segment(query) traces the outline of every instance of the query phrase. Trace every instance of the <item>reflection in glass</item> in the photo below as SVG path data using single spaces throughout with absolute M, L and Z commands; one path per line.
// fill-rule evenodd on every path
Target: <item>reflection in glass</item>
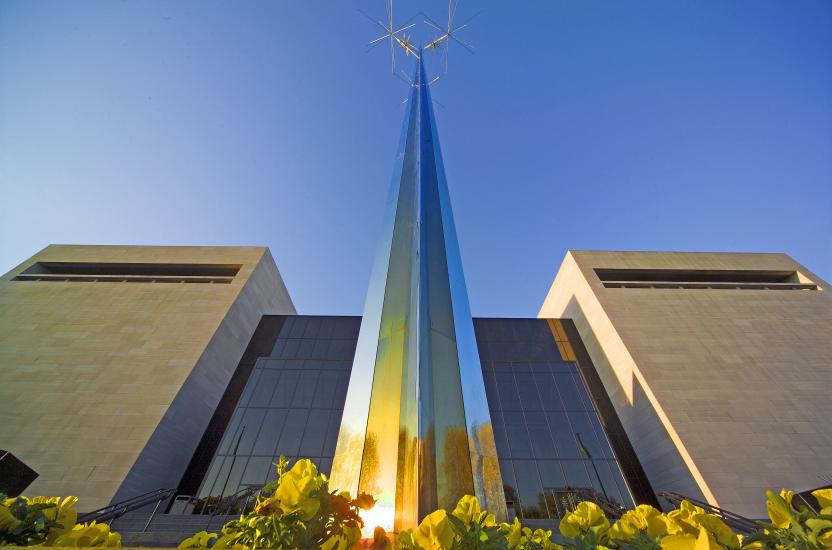
M 574 357 L 567 341 L 556 341 L 552 334 L 565 340 L 565 334 L 557 322 L 552 330 L 545 319 L 476 319 L 476 326 L 482 352 L 483 370 L 488 389 L 487 395 L 493 419 L 506 500 L 509 506 L 509 513 L 516 513 L 523 519 L 560 518 L 582 500 L 605 500 L 625 506 L 632 506 L 632 499 L 576 362 L 562 360 L 564 356 Z M 556 359 L 543 361 L 540 357 L 552 357 Z
M 201 498 L 231 495 L 248 485 L 260 485 L 274 478 L 274 463 L 281 454 L 294 459 L 300 456 L 311 458 L 323 473 L 329 474 L 339 427 L 350 364 L 321 357 L 335 343 L 350 356 L 354 351 L 360 320 L 355 318 L 289 316 L 284 322 L 270 356 L 258 359 L 243 391 L 197 494 Z M 301 337 L 312 342 L 312 346 L 286 345 Z M 308 350 L 310 357 L 297 356 L 302 349 Z

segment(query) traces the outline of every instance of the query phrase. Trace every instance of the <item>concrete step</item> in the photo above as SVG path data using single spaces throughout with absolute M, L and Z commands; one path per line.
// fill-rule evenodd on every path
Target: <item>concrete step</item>
M 143 512 L 130 512 L 112 521 L 111 528 L 120 533 L 150 532 L 157 533 L 184 533 L 186 537 L 203 530 L 209 530 L 218 531 L 228 521 L 239 518 L 239 515 L 225 516 L 189 515 L 167 514 L 156 514 L 148 525 L 148 520 L 151 514 Z

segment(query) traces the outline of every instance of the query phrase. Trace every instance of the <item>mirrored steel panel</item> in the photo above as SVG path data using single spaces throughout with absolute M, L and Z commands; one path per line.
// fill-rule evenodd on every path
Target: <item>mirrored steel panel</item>
M 475 494 L 485 506 L 503 519 L 506 514 L 500 469 L 469 306 L 433 110 L 422 60 L 417 63 L 394 171 L 382 233 L 368 293 L 332 471 L 332 486 L 352 492 L 370 492 L 380 499 L 367 522 L 396 530 L 410 528 L 435 508 L 452 509 L 461 495 Z

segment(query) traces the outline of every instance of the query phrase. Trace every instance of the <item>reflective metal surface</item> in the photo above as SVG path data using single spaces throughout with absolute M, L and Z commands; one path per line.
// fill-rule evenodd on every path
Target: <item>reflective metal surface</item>
M 368 492 L 380 499 L 369 522 L 394 530 L 409 529 L 428 513 L 440 507 L 452 509 L 461 495 L 476 494 L 483 505 L 503 519 L 506 515 L 501 476 L 468 300 L 430 95 L 421 59 L 417 66 L 391 184 L 382 233 L 370 283 L 332 470 L 332 487 L 353 492 Z

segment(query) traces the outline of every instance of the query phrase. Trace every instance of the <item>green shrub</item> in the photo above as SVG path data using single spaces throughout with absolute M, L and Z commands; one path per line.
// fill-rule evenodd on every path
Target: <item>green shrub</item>
M 31 546 L 82 547 L 102 546 L 121 547 L 120 534 L 110 531 L 108 525 L 94 523 L 76 524 L 77 512 L 74 507 L 78 497 L 35 497 L 30 499 L 25 497 L 8 498 L 0 493 L 0 545 Z
M 329 492 L 327 476 L 319 474 L 315 465 L 308 459 L 298 460 L 289 470 L 287 460 L 281 456 L 277 468 L 278 480 L 264 487 L 253 511 L 227 523 L 223 528 L 220 535 L 203 531 L 185 540 L 179 545 L 180 549 L 210 547 L 216 549 L 238 547 L 255 548 L 321 548 L 325 550 L 347 550 L 360 541 L 363 522 L 359 515 L 359 509 L 370 509 L 376 502 L 368 495 L 360 495 L 354 499 L 347 493 Z

